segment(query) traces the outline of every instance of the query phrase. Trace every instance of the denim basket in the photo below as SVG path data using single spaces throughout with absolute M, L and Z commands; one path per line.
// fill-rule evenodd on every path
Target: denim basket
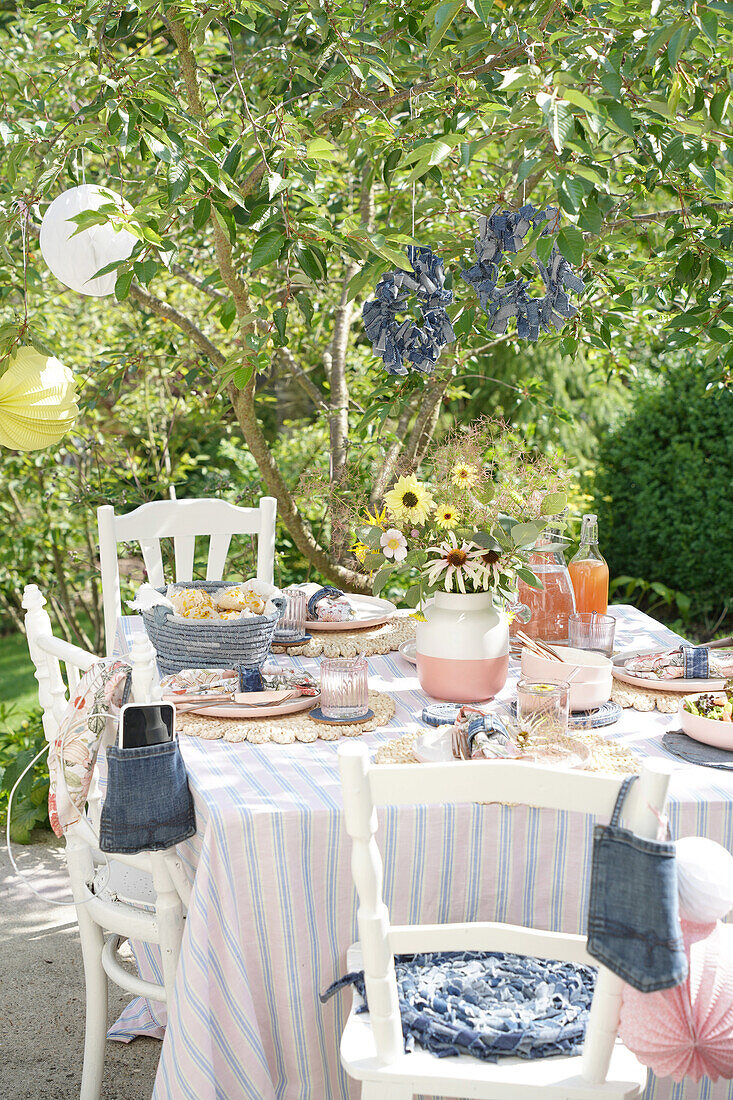
M 187 668 L 232 668 L 241 666 L 261 668 L 267 658 L 275 629 L 285 609 L 286 599 L 276 596 L 272 601 L 276 606 L 276 613 L 231 621 L 217 621 L 174 618 L 170 609 L 159 605 L 141 612 L 147 633 L 156 652 L 161 675 L 175 673 Z M 183 582 L 169 587 L 176 589 L 200 589 L 212 593 L 231 587 L 231 582 Z M 164 587 L 156 590 L 163 595 L 168 589 Z
M 100 825 L 100 847 L 103 852 L 132 854 L 142 851 L 159 851 L 169 848 L 193 835 L 196 831 L 195 812 L 178 740 L 143 747 L 123 748 L 112 746 L 107 749 L 108 777 L 106 796 L 103 804 Z

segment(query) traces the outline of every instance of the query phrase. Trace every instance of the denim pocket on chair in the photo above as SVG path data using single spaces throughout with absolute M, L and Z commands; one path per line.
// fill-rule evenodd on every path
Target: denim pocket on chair
M 106 852 L 132 853 L 164 850 L 190 837 L 196 830 L 194 804 L 188 785 L 187 774 L 177 740 L 148 746 L 131 748 L 110 747 L 107 751 L 108 779 L 106 795 L 102 810 L 100 828 L 100 849 Z
M 588 952 L 635 989 L 645 993 L 670 988 L 680 984 L 687 977 L 688 965 L 682 939 L 678 905 L 676 856 L 674 844 L 641 838 L 618 824 L 622 803 L 634 776 L 623 782 L 609 826 L 595 826 L 588 920 Z

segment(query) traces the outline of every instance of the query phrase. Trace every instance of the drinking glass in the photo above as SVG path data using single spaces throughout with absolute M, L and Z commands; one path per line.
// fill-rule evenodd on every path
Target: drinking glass
M 611 658 L 613 653 L 615 630 L 615 618 L 609 615 L 592 612 L 576 612 L 569 617 L 569 645 L 575 648 L 597 652 Z
M 569 686 L 567 682 L 554 683 L 536 682 L 521 678 L 517 685 L 517 721 L 520 745 L 531 748 L 534 740 L 546 742 L 565 735 L 567 728 L 569 709 Z
M 277 642 L 290 641 L 300 639 L 306 634 L 306 622 L 307 600 L 305 593 L 300 588 L 288 588 L 283 593 L 286 599 L 286 605 L 284 613 L 277 626 L 273 636 L 273 641 Z
M 362 718 L 368 712 L 368 673 L 366 657 L 361 656 L 353 657 L 322 658 L 320 668 L 321 694 L 320 707 L 325 718 L 342 720 Z

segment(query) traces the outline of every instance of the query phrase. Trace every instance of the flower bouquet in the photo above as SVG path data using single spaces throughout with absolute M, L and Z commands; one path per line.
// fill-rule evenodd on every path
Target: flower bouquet
M 392 579 L 408 584 L 403 601 L 410 606 L 420 606 L 434 592 L 493 593 L 507 602 L 512 601 L 518 579 L 535 588 L 543 587 L 527 565 L 528 554 L 547 525 L 566 508 L 566 495 L 559 490 L 559 476 L 547 461 L 530 454 L 501 425 L 483 420 L 468 430 L 456 432 L 432 451 L 424 465 L 425 475 L 408 472 L 399 476 L 380 504 L 360 515 L 354 552 L 363 569 L 372 574 L 375 595 Z

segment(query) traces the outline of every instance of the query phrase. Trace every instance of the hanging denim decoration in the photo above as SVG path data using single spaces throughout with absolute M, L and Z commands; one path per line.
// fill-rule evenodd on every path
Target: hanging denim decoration
M 453 300 L 453 292 L 444 288 L 445 277 L 442 260 L 427 247 L 408 246 L 407 255 L 413 271 L 397 270 L 384 274 L 375 288 L 375 298 L 364 303 L 362 312 L 365 330 L 373 345 L 373 352 L 382 358 L 388 374 L 402 376 L 409 374 L 405 359 L 419 373 L 431 373 L 443 347 L 455 340 L 455 334 L 444 306 Z M 410 309 L 413 295 L 421 315 L 421 326 L 409 316 L 398 322 L 397 315 Z
M 554 207 L 539 212 L 529 203 L 518 211 L 497 213 L 489 217 L 479 216 L 479 235 L 475 240 L 476 264 L 462 272 L 462 278 L 476 289 L 482 309 L 488 314 L 490 331 L 499 334 L 506 332 L 509 318 L 516 317 L 517 337 L 537 341 L 540 331 L 559 330 L 577 311 L 570 303 L 564 288 L 577 292 L 584 291 L 584 282 L 574 274 L 570 265 L 557 248 L 553 246 L 547 266 L 534 256 L 546 290 L 545 299 L 528 297 L 529 282 L 520 278 L 498 288 L 499 270 L 506 253 L 518 254 L 528 230 L 547 224 L 541 235 L 549 234 L 558 224 L 559 212 Z
M 631 776 L 622 783 L 609 826 L 595 826 L 588 920 L 588 953 L 640 992 L 654 992 L 679 985 L 687 976 L 688 964 L 682 940 L 678 904 L 676 855 L 674 844 L 642 838 L 619 825 L 621 809 L 629 787 L 638 776 Z
M 100 826 L 100 847 L 103 852 L 132 854 L 142 851 L 157 851 L 169 848 L 193 835 L 196 830 L 195 811 L 178 740 L 141 747 L 121 748 L 114 746 L 107 749 L 108 775 L 107 791 L 102 810 Z

